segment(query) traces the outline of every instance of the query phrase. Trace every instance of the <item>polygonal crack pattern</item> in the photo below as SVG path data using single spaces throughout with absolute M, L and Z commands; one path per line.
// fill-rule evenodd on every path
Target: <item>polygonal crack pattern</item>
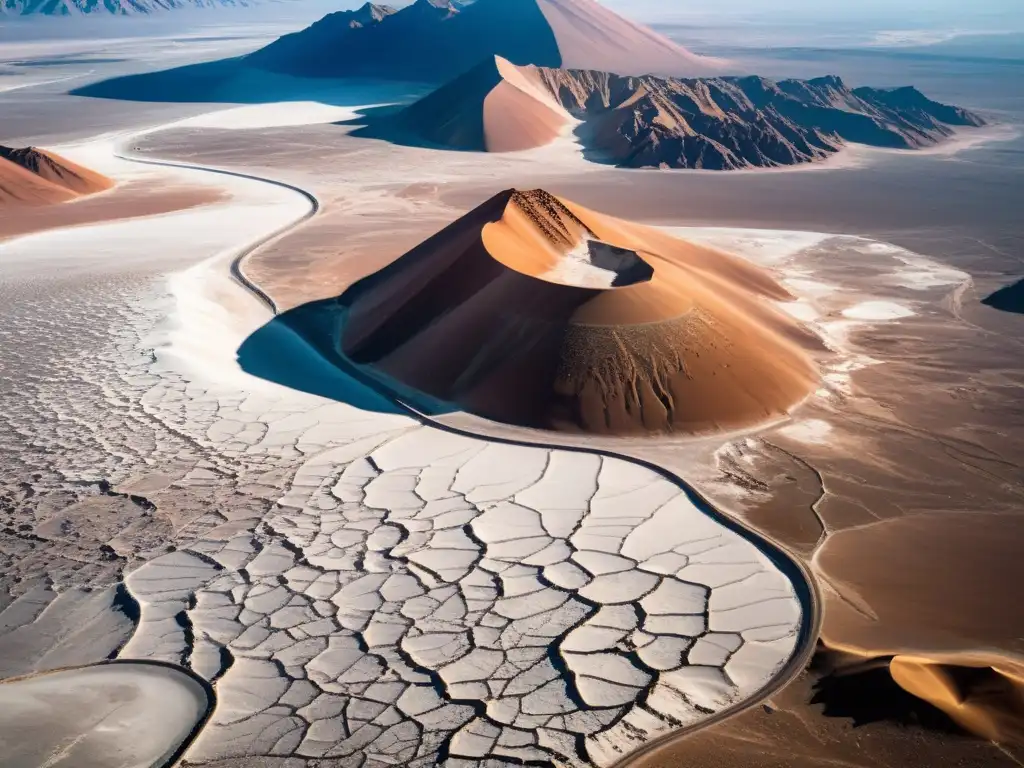
M 417 426 L 362 457 L 341 449 L 307 461 L 278 508 L 261 527 L 260 547 L 249 533 L 204 550 L 224 569 L 203 588 L 190 615 L 200 641 L 192 657 L 218 657 L 206 644 L 228 649 L 235 662 L 219 682 L 219 708 L 189 756 L 193 762 L 253 753 L 343 760 L 339 765 L 581 765 L 611 763 L 620 753 L 672 728 L 694 723 L 756 692 L 792 654 L 801 615 L 791 584 L 750 544 L 705 516 L 676 485 L 641 467 L 593 455 L 500 445 Z
M 53 595 L 100 588 L 121 590 L 139 624 L 127 640 L 121 623 L 99 628 L 124 658 L 156 659 L 186 666 L 215 684 L 217 709 L 185 757 L 190 764 L 263 755 L 343 766 L 601 765 L 669 729 L 697 722 L 755 693 L 787 661 L 796 645 L 801 615 L 791 583 L 754 546 L 705 515 L 675 483 L 631 463 L 588 454 L 493 444 L 280 389 L 199 386 L 152 355 L 152 319 L 168 312 L 167 298 L 123 300 L 139 287 L 115 283 L 42 293 L 5 332 L 26 355 L 3 372 L 4 387 L 19 395 L 0 415 L 12 450 L 0 508 L 9 522 L 2 549 L 8 617 L 23 635 L 56 610 Z M 69 534 L 86 513 L 95 524 Z

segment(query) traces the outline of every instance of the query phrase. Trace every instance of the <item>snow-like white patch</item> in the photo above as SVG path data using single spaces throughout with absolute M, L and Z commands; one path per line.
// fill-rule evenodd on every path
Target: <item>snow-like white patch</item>
M 836 286 L 804 277 L 793 276 L 782 279 L 784 285 L 800 296 L 815 298 L 819 298 L 831 295 L 840 289 Z
M 844 317 L 855 320 L 872 321 L 891 321 L 913 316 L 916 312 L 895 302 L 883 301 L 867 301 L 847 308 L 842 311 Z
M 249 105 L 217 111 L 186 119 L 173 124 L 173 128 L 205 128 L 235 130 L 247 130 L 334 123 L 353 119 L 366 110 L 379 105 L 353 106 L 338 106 L 309 101 L 297 101 Z
M 808 419 L 785 426 L 778 430 L 781 435 L 800 442 L 814 444 L 826 444 L 833 427 L 826 421 L 818 419 Z
M 795 319 L 807 323 L 811 323 L 815 321 L 820 317 L 820 312 L 809 302 L 802 299 L 797 301 L 780 303 L 781 309 Z
M 834 237 L 832 234 L 800 231 L 770 230 L 715 227 L 679 227 L 670 226 L 661 228 L 669 233 L 686 240 L 727 251 L 742 256 L 762 265 L 772 265 L 789 259 L 803 251 L 816 246 Z
M 554 268 L 541 275 L 541 279 L 562 284 L 588 288 L 604 289 L 635 283 L 649 278 L 653 271 L 647 266 L 636 252 L 585 236 L 574 248 L 563 254 Z
M 970 279 L 970 275 L 962 271 L 904 251 L 905 255 L 897 255 L 896 258 L 905 266 L 894 273 L 894 281 L 898 286 L 914 290 L 926 290 L 960 284 Z

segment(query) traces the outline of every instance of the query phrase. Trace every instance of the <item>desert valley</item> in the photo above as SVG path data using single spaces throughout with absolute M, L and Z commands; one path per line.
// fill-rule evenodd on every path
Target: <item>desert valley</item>
M 244 768 L 796 766 L 1019 766 L 1024 760 L 1024 610 L 1015 590 L 1023 578 L 1024 426 L 1021 265 L 1024 261 L 1024 94 L 1017 59 L 871 48 L 740 44 L 740 29 L 647 23 L 625 5 L 587 0 L 421 0 L 401 6 L 222 3 L 8 3 L 0 17 L 0 337 L 0 763 L 18 768 Z

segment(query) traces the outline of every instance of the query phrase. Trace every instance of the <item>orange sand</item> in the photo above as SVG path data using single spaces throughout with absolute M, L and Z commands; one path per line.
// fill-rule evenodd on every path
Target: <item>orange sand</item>
M 55 154 L 34 148 L 16 149 L 0 147 L 0 205 L 49 205 L 66 201 L 112 188 L 115 184 L 111 179 L 78 165 Z
M 694 54 L 648 28 L 636 24 L 618 15 L 594 0 L 537 0 L 537 4 L 554 33 L 562 59 L 561 67 L 572 69 L 594 69 L 632 75 L 653 74 L 688 77 L 708 74 L 724 67 L 727 62 Z
M 798 324 L 775 310 L 769 300 L 786 300 L 791 296 L 763 270 L 735 256 L 674 238 L 655 229 L 607 217 L 541 192 L 508 191 L 497 195 L 385 269 L 356 285 L 341 298 L 350 309 L 341 340 L 342 351 L 354 360 L 419 391 L 485 417 L 522 426 L 602 434 L 697 433 L 745 427 L 784 416 L 817 386 L 818 374 L 804 347 L 817 343 Z M 638 268 L 621 286 L 597 288 L 551 277 L 571 252 L 587 240 L 630 254 Z

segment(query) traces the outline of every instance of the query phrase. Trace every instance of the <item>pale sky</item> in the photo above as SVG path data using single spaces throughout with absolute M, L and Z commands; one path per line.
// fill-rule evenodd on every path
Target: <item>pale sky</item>
M 769 18 L 781 22 L 780 16 L 793 15 L 793 21 L 810 22 L 832 18 L 872 22 L 897 23 L 908 28 L 940 24 L 970 27 L 979 26 L 993 19 L 1012 19 L 1024 25 L 1024 0 L 600 0 L 605 4 L 624 14 L 649 20 L 682 21 L 696 17 L 704 18 L 717 17 L 724 22 L 737 16 Z

